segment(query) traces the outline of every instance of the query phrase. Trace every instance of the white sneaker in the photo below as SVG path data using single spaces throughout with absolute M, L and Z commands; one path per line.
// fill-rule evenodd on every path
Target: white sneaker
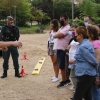
M 56 78 L 56 77 L 55 76 L 50 79 L 52 80 Z
M 52 82 L 56 82 L 60 79 L 56 77 L 52 80 Z
M 73 87 L 69 88 L 71 91 L 75 91 L 75 89 L 76 88 Z

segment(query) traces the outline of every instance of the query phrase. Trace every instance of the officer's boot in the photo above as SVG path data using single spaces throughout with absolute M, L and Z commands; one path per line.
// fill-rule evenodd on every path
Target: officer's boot
M 22 77 L 19 73 L 19 70 L 17 69 L 15 69 L 15 77 L 21 78 Z
M 3 78 L 7 77 L 7 70 L 4 70 L 4 72 L 2 76 L 0 77 Z

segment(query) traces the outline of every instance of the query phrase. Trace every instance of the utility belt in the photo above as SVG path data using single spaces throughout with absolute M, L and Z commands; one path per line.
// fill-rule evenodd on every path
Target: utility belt
M 2 37 L 3 41 L 15 41 L 18 40 L 14 37 Z

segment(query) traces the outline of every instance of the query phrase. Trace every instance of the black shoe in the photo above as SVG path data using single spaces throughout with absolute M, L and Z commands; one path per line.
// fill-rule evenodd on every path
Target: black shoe
M 22 77 L 19 73 L 19 70 L 17 69 L 15 69 L 15 77 L 21 78 Z
M 4 70 L 4 72 L 2 76 L 0 77 L 2 78 L 6 78 L 7 76 L 7 70 Z
M 4 74 L 0 77 L 2 78 L 6 78 L 7 76 L 7 75 L 3 73 Z
M 15 77 L 21 78 L 22 76 L 19 74 L 15 74 Z
M 66 81 L 64 81 L 60 82 L 60 84 L 56 87 L 59 88 L 64 87 L 66 83 Z
M 65 85 L 66 86 L 70 85 L 71 83 L 71 81 L 70 80 L 66 80 Z

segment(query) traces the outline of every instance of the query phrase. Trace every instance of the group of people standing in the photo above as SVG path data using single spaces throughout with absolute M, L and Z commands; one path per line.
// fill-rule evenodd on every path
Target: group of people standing
M 58 77 L 59 69 L 61 70 L 61 76 L 62 80 L 61 80 L 60 84 L 58 84 L 57 88 L 63 87 L 68 85 L 72 81 L 74 89 L 75 90 L 74 95 L 71 99 L 74 100 L 82 100 L 83 98 L 86 100 L 100 100 L 100 42 L 99 37 L 100 31 L 99 26 L 95 25 L 92 25 L 92 18 L 89 16 L 84 17 L 84 24 L 85 26 L 72 25 L 70 28 L 70 25 L 68 23 L 68 16 L 65 14 L 64 14 L 60 16 L 60 29 L 59 27 L 59 23 L 57 19 L 53 19 L 50 24 L 51 28 L 51 30 L 49 34 L 48 46 L 49 54 L 52 60 L 55 74 L 53 78 L 52 77 L 52 82 L 55 82 L 59 80 L 59 75 Z M 70 82 L 68 71 L 70 74 L 71 81 Z
M 86 100 L 100 100 L 100 39 L 100 25 L 92 25 L 92 19 L 89 15 L 84 18 L 84 22 L 85 26 L 81 26 L 75 25 L 70 26 L 68 22 L 68 16 L 65 14 L 64 14 L 60 16 L 60 26 L 59 28 L 59 23 L 57 19 L 54 19 L 50 22 L 51 30 L 49 34 L 48 47 L 49 54 L 51 58 L 52 61 L 55 74 L 54 77 L 50 78 L 52 79 L 52 82 L 57 82 L 59 79 L 59 68 L 61 71 L 61 76 L 62 80 L 61 81 L 57 86 L 57 88 L 60 88 L 66 86 L 71 83 L 71 81 L 72 81 L 74 89 L 75 90 L 74 95 L 71 99 L 74 100 L 82 100 L 83 98 Z M 3 69 L 4 69 L 3 74 L 1 77 L 2 78 L 6 78 L 7 76 L 7 71 L 9 68 L 9 61 L 10 53 L 11 53 L 13 61 L 13 63 L 15 71 L 15 77 L 19 77 L 18 78 L 22 77 L 19 73 L 19 69 L 18 58 L 19 56 L 17 47 L 21 47 L 23 43 L 19 42 L 18 41 L 20 36 L 19 33 L 19 29 L 14 25 L 14 21 L 12 17 L 8 15 L 7 20 L 7 25 L 3 26 L 1 33 L 0 39 L 6 42 L 0 42 L 0 47 L 3 48 L 3 60 L 4 58 Z M 71 80 L 70 82 L 69 75 L 71 78 Z

